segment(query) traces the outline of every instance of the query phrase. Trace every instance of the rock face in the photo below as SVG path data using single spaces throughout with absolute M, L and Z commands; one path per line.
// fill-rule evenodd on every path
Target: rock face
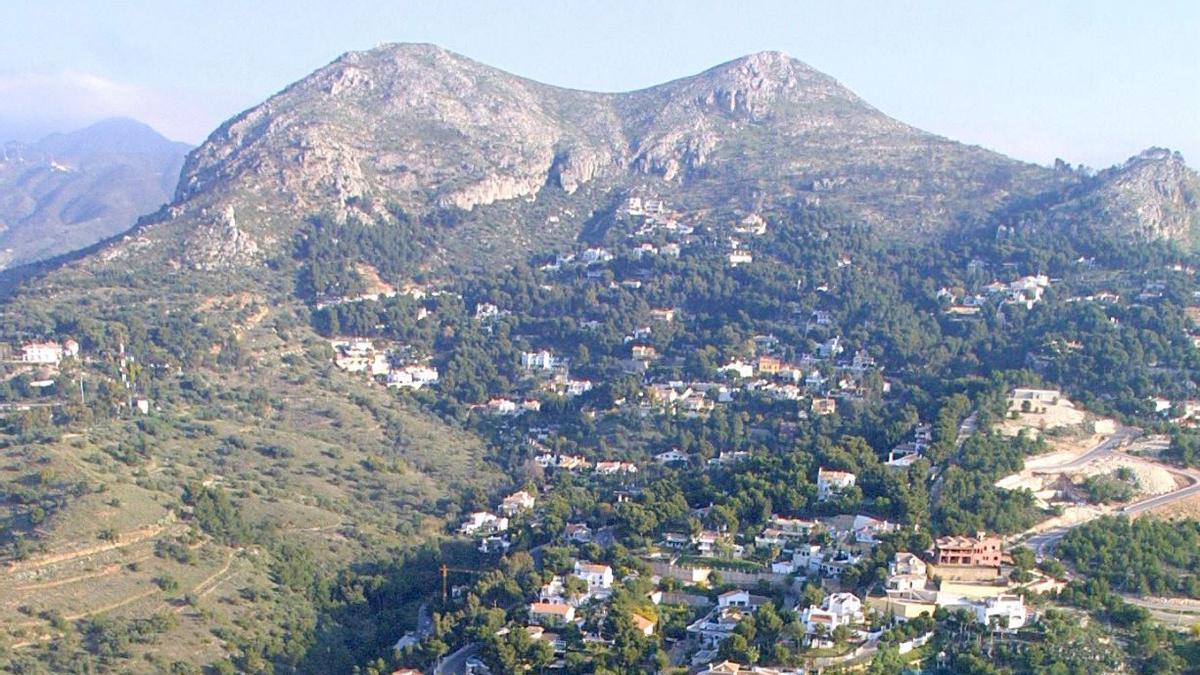
M 647 186 L 671 202 L 695 208 L 747 208 L 748 202 L 774 199 L 823 203 L 894 236 L 934 236 L 962 222 L 980 222 L 1013 200 L 1048 194 L 1079 194 L 1080 176 L 1020 162 L 916 129 L 883 115 L 830 77 L 778 52 L 755 54 L 692 76 L 639 91 L 613 94 L 566 90 L 526 80 L 430 45 L 393 45 L 347 54 L 222 125 L 186 159 L 173 203 L 145 229 L 177 263 L 218 267 L 283 253 L 302 221 L 313 216 L 386 225 L 396 212 L 460 225 L 443 236 L 438 251 L 461 264 L 481 240 L 533 242 L 548 219 L 547 204 L 559 205 L 558 213 L 589 214 L 604 208 L 604 197 Z M 1194 174 L 1178 160 L 1143 157 L 1096 184 L 1087 197 L 1105 218 L 1134 236 L 1191 238 L 1195 224 Z M 232 230 L 218 223 L 229 207 L 235 207 L 237 224 Z M 563 214 L 565 231 L 584 225 Z M 1062 208 L 1063 217 L 1076 217 L 1083 208 Z
M 0 151 L 0 268 L 33 262 L 87 246 L 132 227 L 137 217 L 169 201 L 189 146 L 169 141 L 148 127 L 131 120 L 109 120 L 70 134 L 56 134 L 32 144 L 9 144 Z
M 1191 241 L 1200 225 L 1200 177 L 1185 165 L 1181 155 L 1160 148 L 1151 148 L 1121 164 L 1101 172 L 1087 184 L 1081 195 L 1065 201 L 1052 210 L 1061 221 L 1073 219 L 1107 224 L 1143 240 L 1165 239 Z

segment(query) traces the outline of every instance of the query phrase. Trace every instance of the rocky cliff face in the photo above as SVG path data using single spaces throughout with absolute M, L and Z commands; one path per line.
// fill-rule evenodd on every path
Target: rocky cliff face
M 459 229 L 447 233 L 438 253 L 462 264 L 484 240 L 521 246 L 537 239 L 552 209 L 562 235 L 578 234 L 587 216 L 603 208 L 605 196 L 648 185 L 673 202 L 699 208 L 744 208 L 748 199 L 800 200 L 831 205 L 896 237 L 937 234 L 965 220 L 978 222 L 1013 199 L 1067 191 L 1078 178 L 924 132 L 885 116 L 828 76 L 780 53 L 761 53 L 727 63 L 695 76 L 630 93 L 606 94 L 561 89 L 522 79 L 430 45 L 394 45 L 346 55 L 221 126 L 186 160 L 173 205 L 144 230 L 177 263 L 209 269 L 240 265 L 284 252 L 302 221 L 315 215 L 386 225 L 398 209 L 416 217 L 448 212 Z M 1144 158 L 1119 169 L 1089 197 L 1104 216 L 1139 236 L 1190 237 L 1195 223 L 1194 174 L 1179 162 Z M 1064 217 L 1083 211 L 1063 208 Z
M 1080 194 L 1054 207 L 1053 214 L 1061 221 L 1076 219 L 1118 229 L 1142 240 L 1166 239 L 1192 242 L 1200 225 L 1200 175 L 1187 167 L 1180 155 L 1161 148 L 1151 148 L 1122 164 L 1100 172 Z

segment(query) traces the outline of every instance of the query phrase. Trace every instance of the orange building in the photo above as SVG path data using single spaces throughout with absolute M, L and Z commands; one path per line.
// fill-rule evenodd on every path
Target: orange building
M 1001 541 L 999 537 L 991 536 L 985 536 L 981 533 L 979 537 L 954 536 L 940 537 L 935 541 L 935 557 L 937 565 L 962 565 L 992 567 L 998 567 L 1001 563 Z

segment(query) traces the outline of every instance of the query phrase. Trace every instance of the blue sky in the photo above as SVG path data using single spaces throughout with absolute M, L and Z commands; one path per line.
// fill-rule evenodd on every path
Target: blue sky
M 764 50 L 781 50 L 837 78 L 884 112 L 924 129 L 1044 164 L 1057 157 L 1098 167 L 1118 162 L 1146 147 L 1157 144 L 1182 151 L 1192 166 L 1200 166 L 1200 0 L 1037 2 L 911 1 L 876 2 L 540 1 L 468 2 L 265 0 L 248 1 L 75 0 L 8 1 L 0 14 L 0 136 L 76 127 L 102 117 L 124 115 L 142 119 L 174 138 L 197 143 L 221 122 L 346 51 L 369 48 L 383 42 L 433 42 L 483 62 L 550 84 L 611 91 L 633 89 L 692 74 L 737 56 Z

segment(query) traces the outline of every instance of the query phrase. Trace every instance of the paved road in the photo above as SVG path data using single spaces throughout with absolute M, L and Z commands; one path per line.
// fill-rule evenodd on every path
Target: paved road
M 465 675 L 466 671 L 466 661 L 472 657 L 477 655 L 479 651 L 479 645 L 474 643 L 470 643 L 442 659 L 433 671 L 433 675 Z
M 431 613 L 429 611 L 429 603 L 425 602 L 420 605 L 417 615 L 416 635 L 420 638 L 425 638 L 432 634 L 433 624 Z
M 1088 463 L 1116 454 L 1124 454 L 1117 451 L 1120 447 L 1136 438 L 1140 434 L 1140 430 L 1120 426 L 1114 434 L 1075 459 L 1060 465 L 1038 469 L 1035 473 L 1053 473 L 1081 468 Z M 1191 482 L 1188 486 L 1172 492 L 1148 498 L 1121 508 L 1118 512 L 1127 515 L 1134 515 L 1181 500 L 1200 493 L 1200 471 L 1162 465 L 1174 475 L 1182 475 Z M 1022 543 L 1033 551 L 1037 559 L 1041 560 L 1051 555 L 1058 542 L 1074 527 L 1084 523 L 1080 522 L 1073 525 L 1056 528 L 1037 534 Z
M 1137 437 L 1141 433 L 1137 429 L 1121 426 L 1113 434 L 1081 455 L 1069 462 L 1060 465 L 1038 469 L 1035 473 L 1049 473 L 1081 468 L 1089 463 L 1103 458 L 1110 455 L 1124 445 Z
M 1120 511 L 1125 514 L 1133 515 L 1171 503 L 1200 493 L 1200 471 L 1168 468 L 1174 474 L 1183 476 L 1192 481 L 1190 485 L 1173 492 L 1149 498 L 1123 507 Z
M 1037 534 L 1024 541 L 1023 545 L 1031 549 L 1034 553 L 1037 560 L 1043 560 L 1051 555 L 1055 546 L 1066 534 L 1072 528 L 1068 527 L 1060 527 Z

